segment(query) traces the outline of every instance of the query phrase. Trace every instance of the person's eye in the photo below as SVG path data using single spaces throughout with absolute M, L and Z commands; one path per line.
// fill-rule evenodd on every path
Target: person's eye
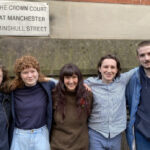
M 21 74 L 27 74 L 29 72 L 24 72 Z
M 142 54 L 141 53 L 140 57 L 144 57 L 146 55 Z

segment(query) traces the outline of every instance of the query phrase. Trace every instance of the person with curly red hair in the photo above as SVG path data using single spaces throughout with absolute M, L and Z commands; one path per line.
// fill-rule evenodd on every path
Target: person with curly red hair
M 16 60 L 14 68 L 15 74 L 15 78 L 14 78 L 9 86 L 10 92 L 11 90 L 12 108 L 12 113 L 13 121 L 11 127 L 11 135 L 12 141 L 11 146 L 11 150 L 50 150 L 49 137 L 51 128 L 52 116 L 52 99 L 51 92 L 55 85 L 52 81 L 47 81 L 44 75 L 40 72 L 40 68 L 39 63 L 34 56 L 22 56 L 22 57 Z

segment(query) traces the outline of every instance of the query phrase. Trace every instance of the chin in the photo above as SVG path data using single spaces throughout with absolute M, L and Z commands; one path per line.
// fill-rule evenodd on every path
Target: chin
M 150 66 L 146 66 L 144 67 L 143 65 L 144 69 L 150 70 Z
M 108 79 L 106 80 L 110 82 L 113 81 L 112 77 L 111 79 Z
M 68 91 L 73 92 L 75 91 L 75 88 L 67 88 Z

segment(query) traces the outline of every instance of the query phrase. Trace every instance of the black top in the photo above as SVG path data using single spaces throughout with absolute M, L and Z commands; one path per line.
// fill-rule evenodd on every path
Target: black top
M 26 86 L 23 88 L 15 90 L 14 95 L 15 105 L 16 123 L 16 127 L 22 129 L 34 129 L 39 128 L 45 125 L 46 123 L 46 119 L 47 103 L 48 103 L 47 99 L 47 95 L 46 93 L 39 84 L 35 84 L 37 85 L 30 87 L 26 87 Z
M 9 122 L 10 116 L 10 100 L 9 95 L 7 95 L 3 93 L 0 92 L 0 150 L 9 150 L 9 146 L 8 133 Z
M 3 97 L 3 93 L 0 92 L 0 103 L 2 103 L 3 99 L 4 95 Z
M 143 67 L 140 67 L 140 75 L 141 85 L 142 87 L 140 95 L 141 95 L 140 100 L 140 104 L 139 104 L 136 116 L 135 129 L 136 129 L 142 133 L 145 137 L 150 139 L 150 117 L 149 119 L 150 113 L 150 77 L 149 79 L 146 75 Z

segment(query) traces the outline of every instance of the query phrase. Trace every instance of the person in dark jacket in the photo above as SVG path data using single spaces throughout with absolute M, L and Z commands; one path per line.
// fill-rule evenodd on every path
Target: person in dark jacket
M 127 139 L 129 146 L 130 150 L 150 150 L 150 41 L 143 41 L 138 45 L 137 52 L 137 57 L 139 61 L 140 65 L 138 70 L 135 72 L 130 80 L 126 90 L 127 103 L 129 107 L 130 119 L 127 126 Z
M 10 98 L 8 94 L 6 92 L 6 84 L 8 80 L 8 78 L 7 71 L 3 65 L 0 65 L 0 150 L 9 150 L 9 144 L 8 135 L 8 131 L 10 119 Z
M 13 121 L 11 127 L 11 135 L 12 137 L 11 150 L 50 150 L 49 137 L 51 128 L 52 116 L 52 101 L 51 92 L 55 85 L 52 81 L 47 81 L 44 75 L 41 74 L 39 64 L 35 57 L 31 56 L 24 56 L 16 60 L 14 71 L 15 71 L 15 77 L 12 81 L 9 87 L 9 88 L 11 92 L 12 106 L 12 113 Z

